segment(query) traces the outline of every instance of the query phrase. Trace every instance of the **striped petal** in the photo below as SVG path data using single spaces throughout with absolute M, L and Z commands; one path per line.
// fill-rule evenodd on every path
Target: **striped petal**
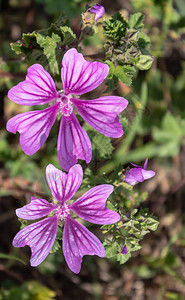
M 122 97 L 112 96 L 104 96 L 106 97 L 101 97 L 97 99 L 92 100 L 70 99 L 74 103 L 80 114 L 87 123 L 95 129 L 106 136 L 111 137 L 117 138 L 123 135 L 123 129 L 121 124 L 119 121 L 119 113 L 125 109 L 128 105 L 128 101 Z
M 44 199 L 37 199 L 33 197 L 31 197 L 31 202 L 28 204 L 22 207 L 23 208 L 16 209 L 16 214 L 19 218 L 27 220 L 33 220 L 41 218 L 47 216 L 50 212 L 56 208 L 53 204 Z
M 90 62 L 85 60 L 82 54 L 78 53 L 76 49 L 72 48 L 66 52 L 63 58 L 62 63 L 61 76 L 63 84 L 63 88 L 66 93 L 71 93 L 79 95 L 86 93 L 93 90 L 101 84 L 107 76 L 109 72 L 109 68 L 108 65 L 98 62 Z
M 17 233 L 13 240 L 13 246 L 16 247 L 23 247 L 27 245 L 31 248 L 32 253 L 30 261 L 32 267 L 33 266 L 38 266 L 48 255 L 52 247 L 56 237 L 58 225 L 58 221 L 56 215 L 55 216 L 49 217 L 45 219 L 27 226 Z
M 17 85 L 10 89 L 8 96 L 10 100 L 16 103 L 23 105 L 31 106 L 36 105 L 40 105 L 45 104 L 56 98 L 58 94 L 56 90 L 54 82 L 52 78 L 48 72 L 44 70 L 42 66 L 38 64 L 35 64 L 28 68 L 26 79 L 26 80 L 21 82 Z
M 63 251 L 65 259 L 70 269 L 75 273 L 79 273 L 81 268 L 82 258 L 85 255 L 97 255 L 101 257 L 105 257 L 105 250 L 102 244 L 99 239 L 86 228 L 86 227 L 79 223 L 75 220 L 69 217 L 68 217 L 65 222 L 63 236 Z
M 77 163 L 78 159 L 85 160 L 87 164 L 91 161 L 92 155 L 92 149 L 90 140 L 86 132 L 80 125 L 75 115 L 73 113 L 68 117 L 63 116 L 61 121 L 58 139 L 57 147 L 59 163 L 65 171 L 68 171 L 71 167 Z
M 18 131 L 20 134 L 20 144 L 23 150 L 27 155 L 31 155 L 37 152 L 46 140 L 53 125 L 56 119 L 59 103 L 57 103 L 43 110 L 31 111 L 16 115 L 7 122 L 7 130 L 15 134 Z
M 68 174 L 65 173 L 59 170 L 52 165 L 51 164 L 47 166 L 46 171 L 46 177 L 47 181 L 52 193 L 53 197 L 63 203 L 67 200 L 71 199 L 76 192 L 80 186 L 83 178 L 83 171 L 81 166 L 80 165 L 76 165 L 74 166 L 70 169 Z
M 72 210 L 80 217 L 90 222 L 97 224 L 112 224 L 119 221 L 120 217 L 118 213 L 109 209 L 104 205 L 106 205 L 106 201 L 109 196 L 113 191 L 113 187 L 112 185 L 104 184 L 105 185 L 100 185 L 93 188 L 88 191 L 81 197 L 71 205 L 68 207 Z

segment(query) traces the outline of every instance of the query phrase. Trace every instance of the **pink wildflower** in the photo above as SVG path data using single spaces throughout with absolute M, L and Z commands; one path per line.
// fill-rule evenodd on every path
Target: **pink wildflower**
M 31 202 L 23 207 L 16 210 L 17 216 L 22 219 L 33 220 L 45 217 L 42 220 L 27 226 L 17 233 L 13 241 L 13 247 L 19 247 L 30 246 L 32 253 L 30 261 L 32 266 L 37 266 L 47 257 L 52 247 L 56 237 L 58 225 L 64 224 L 63 239 L 63 251 L 65 259 L 70 269 L 75 273 L 80 273 L 82 258 L 85 255 L 97 255 L 101 257 L 105 256 L 105 250 L 102 244 L 97 237 L 93 234 L 83 225 L 72 218 L 72 212 L 85 220 L 97 224 L 111 224 L 120 220 L 119 214 L 106 208 L 106 200 L 113 190 L 113 186 L 106 184 L 100 185 L 92 188 L 77 200 L 71 204 L 65 202 L 71 199 L 78 189 L 82 181 L 83 175 L 82 167 L 78 165 L 73 166 L 67 175 L 50 164 L 46 169 L 46 178 L 54 198 L 54 202 L 50 203 L 44 199 L 31 198 Z
M 89 11 L 90 13 L 95 14 L 95 21 L 96 21 L 100 18 L 105 14 L 105 10 L 104 7 L 98 4 L 94 5 L 93 5 L 91 9 Z
M 59 131 L 57 147 L 59 161 L 63 169 L 67 171 L 76 164 L 78 159 L 84 160 L 89 163 L 92 157 L 92 149 L 90 140 L 86 132 L 80 125 L 77 118 L 74 113 L 74 107 L 88 124 L 89 123 L 92 127 L 106 136 L 116 138 L 122 136 L 123 130 L 119 120 L 119 113 L 127 107 L 128 101 L 122 97 L 112 96 L 106 96 L 91 100 L 80 100 L 77 97 L 94 89 L 100 85 L 107 76 L 109 71 L 108 65 L 98 62 L 90 62 L 85 60 L 82 54 L 78 53 L 74 48 L 67 51 L 64 56 L 62 62 L 61 76 L 63 84 L 63 91 L 57 91 L 53 80 L 49 73 L 45 71 L 41 65 L 35 64 L 28 68 L 27 76 L 25 81 L 21 82 L 9 91 L 8 96 L 12 101 L 19 104 L 28 106 L 45 104 L 49 103 L 49 107 L 42 110 L 31 111 L 19 114 L 10 119 L 7 124 L 7 130 L 15 134 L 18 130 L 20 134 L 20 144 L 23 150 L 27 155 L 31 155 L 37 152 L 46 140 L 55 121 L 58 113 L 62 118 Z
M 134 185 L 139 182 L 143 182 L 143 181 L 151 178 L 155 176 L 155 172 L 151 170 L 146 170 L 148 162 L 148 157 L 145 161 L 144 166 L 144 168 L 143 168 L 140 166 L 133 164 L 132 165 L 136 168 L 133 168 L 125 172 L 125 177 L 124 181 L 130 184 L 130 185 Z

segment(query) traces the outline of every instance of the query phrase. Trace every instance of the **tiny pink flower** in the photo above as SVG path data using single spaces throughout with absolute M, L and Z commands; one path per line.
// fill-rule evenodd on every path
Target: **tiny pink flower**
M 74 113 L 75 109 L 79 113 L 86 122 L 95 129 L 106 136 L 116 138 L 122 136 L 123 130 L 119 120 L 119 113 L 127 107 L 128 101 L 122 97 L 112 96 L 106 96 L 91 100 L 81 100 L 78 96 L 93 90 L 101 84 L 107 76 L 109 71 L 108 65 L 100 62 L 89 62 L 84 59 L 82 54 L 78 53 L 76 49 L 72 48 L 65 53 L 62 62 L 61 76 L 63 85 L 63 91 L 57 91 L 53 80 L 49 73 L 45 71 L 41 65 L 35 64 L 28 68 L 26 80 L 11 88 L 8 94 L 9 99 L 16 103 L 27 106 L 49 104 L 49 107 L 45 109 L 26 112 L 13 117 L 7 122 L 7 130 L 15 134 L 18 130 L 20 134 L 20 144 L 23 150 L 27 155 L 31 155 L 37 152 L 46 140 L 58 114 L 61 116 L 61 120 L 58 138 L 57 147 L 59 161 L 63 169 L 67 171 L 76 164 L 78 159 L 84 160 L 89 163 L 92 157 L 92 149 L 90 140 L 85 130 L 81 127 L 77 118 Z
M 113 186 L 108 184 L 100 185 L 92 188 L 70 205 L 67 201 L 71 199 L 81 185 L 83 174 L 82 167 L 78 165 L 73 166 L 67 175 L 50 164 L 46 169 L 46 178 L 54 199 L 53 203 L 50 203 L 44 199 L 37 199 L 32 197 L 30 203 L 16 210 L 17 216 L 22 219 L 31 220 L 42 218 L 42 220 L 27 226 L 17 233 L 13 240 L 13 247 L 23 247 L 27 245 L 31 248 L 32 253 L 30 261 L 31 266 L 37 266 L 47 257 L 54 243 L 57 233 L 58 226 L 64 225 L 63 236 L 63 251 L 65 259 L 70 269 L 75 273 L 80 273 L 82 258 L 85 255 L 97 255 L 100 257 L 105 257 L 105 250 L 100 240 L 83 225 L 72 218 L 72 214 L 75 214 L 83 219 L 96 224 L 111 224 L 120 220 L 119 214 L 111 210 L 106 207 L 106 200 L 113 191 Z
M 90 13 L 95 14 L 95 21 L 96 21 L 102 17 L 105 13 L 105 11 L 104 7 L 98 4 L 94 5 L 93 5 L 91 9 L 89 11 Z
M 127 254 L 128 253 L 127 246 L 125 244 L 123 248 L 121 251 L 122 254 Z
M 131 185 L 134 185 L 139 182 L 143 182 L 143 181 L 151 178 L 155 176 L 155 172 L 151 170 L 146 170 L 148 161 L 148 157 L 145 161 L 144 166 L 144 168 L 141 167 L 137 165 L 133 164 L 132 165 L 136 168 L 133 168 L 125 172 L 125 177 L 124 181 Z

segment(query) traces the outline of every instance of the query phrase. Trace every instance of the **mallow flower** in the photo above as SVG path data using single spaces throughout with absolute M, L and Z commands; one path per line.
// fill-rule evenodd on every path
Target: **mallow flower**
M 57 145 L 58 156 L 60 164 L 64 170 L 68 171 L 72 166 L 76 164 L 78 159 L 84 160 L 89 163 L 92 157 L 92 149 L 90 140 L 86 132 L 80 125 L 75 113 L 78 112 L 89 125 L 106 136 L 116 138 L 122 136 L 123 130 L 119 120 L 119 113 L 125 109 L 128 103 L 126 99 L 116 96 L 104 96 L 97 99 L 89 100 L 84 100 L 77 98 L 81 95 L 93 90 L 101 84 L 107 76 L 109 71 L 108 65 L 100 62 L 89 62 L 84 59 L 82 54 L 78 53 L 76 49 L 72 48 L 65 53 L 62 62 L 61 76 L 63 85 L 63 90 L 57 91 L 53 80 L 49 73 L 39 64 L 35 64 L 28 68 L 26 79 L 11 89 L 8 94 L 9 99 L 16 103 L 29 106 L 37 105 L 50 104 L 46 109 L 31 111 L 19 114 L 10 119 L 7 124 L 7 130 L 15 134 L 18 130 L 20 134 L 20 144 L 23 150 L 27 155 L 31 155 L 37 152 L 46 140 L 58 114 L 61 116 L 61 120 Z
M 105 10 L 103 6 L 99 4 L 95 4 L 97 5 L 93 5 L 92 8 L 89 9 L 89 12 L 93 14 L 95 14 L 95 21 L 96 21 L 102 17 L 105 13 Z
M 155 172 L 151 170 L 146 170 L 148 162 L 148 157 L 145 161 L 144 166 L 144 168 L 143 168 L 140 166 L 133 164 L 131 164 L 135 167 L 131 169 L 126 171 L 125 173 L 125 177 L 124 181 L 131 185 L 134 185 L 139 182 L 143 182 L 143 181 L 151 178 L 155 176 Z
M 58 226 L 64 225 L 63 234 L 63 253 L 66 261 L 70 269 L 75 273 L 80 273 L 82 258 L 85 255 L 96 255 L 100 257 L 105 257 L 105 250 L 100 240 L 85 227 L 76 220 L 73 215 L 77 216 L 89 222 L 96 224 L 111 224 L 120 220 L 120 215 L 116 212 L 106 208 L 106 200 L 113 190 L 113 186 L 108 184 L 100 185 L 92 188 L 70 205 L 69 201 L 76 192 L 81 184 L 83 176 L 83 171 L 81 166 L 77 164 L 70 169 L 68 175 L 49 164 L 46 169 L 46 178 L 53 197 L 52 204 L 44 199 L 37 199 L 32 197 L 30 203 L 16 210 L 17 216 L 22 219 L 31 220 L 41 219 L 40 221 L 30 224 L 17 233 L 13 240 L 13 247 L 23 247 L 27 245 L 31 248 L 32 253 L 30 261 L 31 266 L 37 266 L 47 257 L 54 243 L 57 233 Z

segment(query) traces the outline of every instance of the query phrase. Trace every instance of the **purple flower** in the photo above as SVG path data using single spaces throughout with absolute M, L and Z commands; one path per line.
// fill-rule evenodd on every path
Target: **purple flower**
M 144 166 L 144 168 L 141 167 L 137 165 L 133 164 L 132 165 L 136 168 L 133 168 L 125 172 L 125 177 L 124 181 L 130 184 L 130 185 L 134 185 L 138 182 L 143 182 L 145 180 L 152 178 L 154 175 L 155 177 L 155 172 L 151 170 L 146 170 L 148 161 L 148 157 L 145 161 Z
M 20 219 L 33 220 L 40 218 L 44 218 L 42 220 L 27 226 L 17 233 L 13 241 L 13 247 L 23 247 L 27 245 L 31 248 L 32 253 L 30 261 L 32 266 L 37 266 L 47 257 L 52 247 L 56 237 L 58 225 L 64 224 L 63 239 L 63 251 L 65 259 L 70 269 L 75 273 L 79 273 L 81 267 L 82 257 L 85 255 L 97 255 L 101 257 L 105 256 L 105 250 L 102 244 L 97 237 L 90 232 L 86 227 L 72 218 L 72 214 L 74 213 L 85 220 L 97 224 L 111 224 L 120 220 L 119 214 L 106 208 L 106 200 L 113 190 L 113 186 L 108 184 L 100 185 L 92 188 L 70 205 L 66 201 L 71 199 L 78 189 L 82 181 L 83 175 L 82 167 L 78 165 L 73 166 L 67 175 L 50 164 L 46 169 L 46 178 L 54 199 L 53 203 L 50 203 L 44 199 L 31 198 L 31 202 L 23 207 L 16 210 L 16 214 Z
M 96 21 L 100 18 L 105 14 L 105 10 L 104 7 L 98 4 L 94 5 L 93 5 L 91 9 L 89 11 L 90 13 L 95 14 L 95 21 Z
M 31 155 L 37 152 L 46 140 L 58 114 L 62 117 L 59 131 L 57 147 L 59 161 L 63 169 L 67 171 L 76 164 L 78 159 L 84 160 L 89 163 L 92 157 L 92 149 L 90 140 L 86 132 L 80 125 L 77 118 L 74 113 L 76 109 L 85 121 L 98 131 L 107 136 L 116 138 L 122 136 L 123 130 L 119 120 L 119 113 L 127 107 L 128 101 L 122 97 L 112 96 L 106 96 L 91 100 L 81 100 L 77 98 L 82 94 L 88 92 L 99 86 L 107 76 L 109 71 L 108 65 L 98 62 L 89 62 L 84 59 L 82 54 L 78 53 L 74 48 L 67 51 L 64 56 L 62 63 L 61 76 L 63 84 L 63 91 L 56 91 L 55 85 L 51 76 L 44 69 L 41 65 L 35 64 L 28 68 L 26 80 L 20 83 L 9 91 L 8 96 L 12 101 L 19 104 L 28 106 L 45 104 L 49 103 L 49 107 L 42 110 L 31 111 L 20 114 L 10 119 L 7 124 L 7 130 L 15 134 L 18 130 L 20 134 L 20 144 L 23 150 L 27 155 Z
M 128 252 L 126 244 L 125 244 L 122 250 L 121 251 L 122 254 L 127 254 Z

